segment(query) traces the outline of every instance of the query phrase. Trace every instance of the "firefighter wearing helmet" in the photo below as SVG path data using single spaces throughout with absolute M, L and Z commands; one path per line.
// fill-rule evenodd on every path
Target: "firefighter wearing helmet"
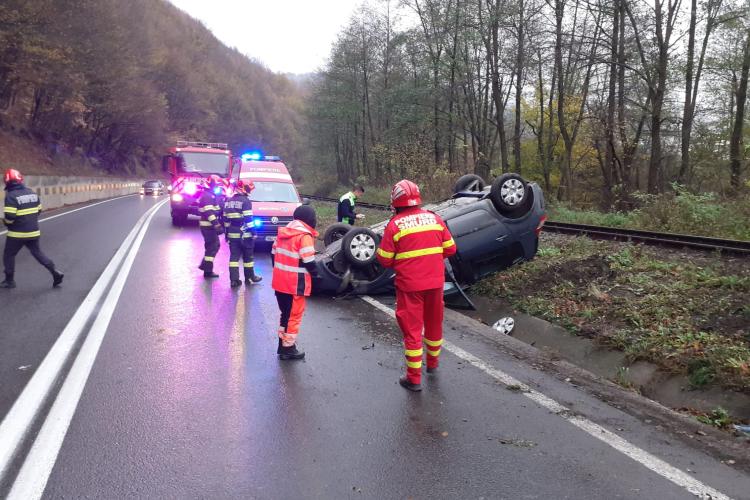
M 425 353 L 428 374 L 437 370 L 442 342 L 442 325 L 444 309 L 443 292 L 445 274 L 444 259 L 456 254 L 456 245 L 446 225 L 438 215 L 420 207 L 422 202 L 418 186 L 411 181 L 403 180 L 392 186 L 391 203 L 396 213 L 386 226 L 377 255 L 380 264 L 395 271 L 395 284 L 397 297 L 396 314 L 397 321 L 403 333 L 406 362 L 406 375 L 399 380 L 400 385 L 411 391 L 421 391 L 422 360 Z
M 253 220 L 252 203 L 249 196 L 254 187 L 253 181 L 237 180 L 235 194 L 225 202 L 223 213 L 226 237 L 230 251 L 229 263 L 230 287 L 237 287 L 241 285 L 239 274 L 240 259 L 242 257 L 245 283 L 248 284 L 261 282 L 262 278 L 254 273 L 254 252 L 255 238 Z
M 199 267 L 204 273 L 204 278 L 215 278 L 219 275 L 213 272 L 213 267 L 214 259 L 220 247 L 219 235 L 223 234 L 223 228 L 221 224 L 221 208 L 215 191 L 220 185 L 222 181 L 220 177 L 216 175 L 211 175 L 208 180 L 207 187 L 203 192 L 199 200 L 199 208 L 200 218 L 199 225 L 204 241 L 205 254 Z
M 51 273 L 53 280 L 53 287 L 57 287 L 62 283 L 64 275 L 56 270 L 54 264 L 41 250 L 39 242 L 40 234 L 38 219 L 42 206 L 38 195 L 23 184 L 23 177 L 20 172 L 14 169 L 7 169 L 4 175 L 4 179 L 6 194 L 3 215 L 3 221 L 8 230 L 3 259 L 5 270 L 5 280 L 0 284 L 0 288 L 15 288 L 15 257 L 24 246 L 28 248 L 34 258 Z

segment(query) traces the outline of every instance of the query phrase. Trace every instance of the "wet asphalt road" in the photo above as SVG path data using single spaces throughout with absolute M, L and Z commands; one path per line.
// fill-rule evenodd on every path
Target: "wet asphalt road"
M 691 498 L 688 492 L 524 397 L 501 386 L 489 376 L 446 351 L 439 374 L 425 378 L 422 394 L 407 393 L 396 384 L 404 363 L 397 327 L 387 315 L 361 300 L 310 299 L 299 343 L 308 352 L 305 362 L 280 364 L 275 355 L 278 311 L 270 285 L 270 259 L 260 251 L 256 265 L 265 278 L 262 284 L 232 291 L 228 286 L 226 246 L 217 257 L 218 280 L 205 282 L 196 268 L 203 251 L 198 227 L 171 228 L 167 206 L 161 208 L 153 219 L 132 268 L 44 492 L 45 498 L 445 498 Z M 58 218 L 43 225 L 44 248 L 68 273 L 63 290 L 50 290 L 44 272 L 25 254 L 19 260 L 19 289 L 0 295 L 0 378 L 0 415 L 4 415 L 129 230 L 155 200 L 129 197 Z M 750 478 L 558 380 L 499 352 L 491 343 L 464 326 L 446 322 L 448 340 L 609 429 L 732 498 L 750 498 Z

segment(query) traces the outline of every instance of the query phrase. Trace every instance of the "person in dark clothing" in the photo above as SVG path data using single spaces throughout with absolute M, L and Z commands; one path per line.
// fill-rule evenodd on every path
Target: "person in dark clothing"
M 57 287 L 62 283 L 64 275 L 55 269 L 54 263 L 42 252 L 39 242 L 41 234 L 39 228 L 38 216 L 42 209 L 39 197 L 34 191 L 24 186 L 22 174 L 14 169 L 7 169 L 4 175 L 5 188 L 6 192 L 3 216 L 3 222 L 8 228 L 6 243 L 3 255 L 3 260 L 5 271 L 5 280 L 0 284 L 0 288 L 15 288 L 15 257 L 24 246 L 28 248 L 34 258 L 50 272 L 53 278 L 53 287 Z
M 252 182 L 239 179 L 236 185 L 236 192 L 233 197 L 227 200 L 224 205 L 223 215 L 227 241 L 230 249 L 229 268 L 231 287 L 239 287 L 242 283 L 239 277 L 239 262 L 242 257 L 245 283 L 249 285 L 260 282 L 263 278 L 254 273 L 254 254 L 255 238 L 254 229 L 252 224 L 253 220 L 252 203 L 248 197 L 254 186 Z
M 214 190 L 220 183 L 220 178 L 213 174 L 209 179 L 208 188 L 204 190 L 199 200 L 199 208 L 200 218 L 199 225 L 204 241 L 205 255 L 199 267 L 204 273 L 204 278 L 217 278 L 218 274 L 214 273 L 213 268 L 214 259 L 220 247 L 219 237 L 224 231 L 220 221 L 221 209 Z
M 364 188 L 360 185 L 355 185 L 353 190 L 348 192 L 341 196 L 338 205 L 338 222 L 353 225 L 355 224 L 356 219 L 363 219 L 365 214 L 356 214 L 354 209 L 357 198 L 364 194 Z

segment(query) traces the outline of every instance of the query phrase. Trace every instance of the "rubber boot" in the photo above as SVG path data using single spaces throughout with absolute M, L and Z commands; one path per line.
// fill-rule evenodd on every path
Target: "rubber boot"
M 281 337 L 280 339 L 279 337 L 278 342 L 277 354 L 281 354 L 283 345 L 282 342 Z
M 11 279 L 5 278 L 7 279 L 0 283 L 0 289 L 9 289 L 16 288 L 16 282 Z
M 241 286 L 242 282 L 239 280 L 231 280 L 230 283 L 230 287 L 235 288 Z
M 64 274 L 60 272 L 56 271 L 52 271 L 53 281 L 53 287 L 55 288 L 59 287 L 62 283 L 64 278 Z
M 199 270 L 204 271 L 205 271 L 205 261 L 203 260 L 201 260 L 201 262 L 198 267 Z
M 438 371 L 438 367 L 436 366 L 434 367 L 427 367 L 426 370 L 427 373 L 434 373 Z
M 208 279 L 213 278 L 218 278 L 219 276 L 219 275 L 213 272 L 208 272 L 204 271 L 204 278 Z
M 299 360 L 304 359 L 305 353 L 298 350 L 296 344 L 295 344 L 290 347 L 287 347 L 282 345 L 281 349 L 281 353 L 279 355 L 279 360 Z
M 399 379 L 399 384 L 406 389 L 413 392 L 420 392 L 422 389 L 421 384 L 416 384 L 409 381 L 406 376 L 404 376 Z

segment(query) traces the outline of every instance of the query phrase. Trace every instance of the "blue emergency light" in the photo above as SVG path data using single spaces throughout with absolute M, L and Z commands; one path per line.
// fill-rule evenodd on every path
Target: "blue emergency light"
M 252 225 L 257 228 L 262 226 L 263 224 L 263 223 L 262 219 L 256 218 L 255 217 L 252 221 Z
M 258 151 L 250 151 L 252 152 L 245 153 L 241 156 L 242 160 L 247 161 L 255 160 L 256 161 L 261 159 L 262 157 L 262 153 Z

